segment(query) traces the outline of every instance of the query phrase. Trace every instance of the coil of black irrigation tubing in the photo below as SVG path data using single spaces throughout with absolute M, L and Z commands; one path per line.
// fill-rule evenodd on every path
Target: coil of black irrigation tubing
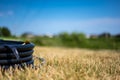
M 33 55 L 34 50 L 32 49 L 36 46 L 34 44 L 28 41 L 24 42 L 20 41 L 16 41 L 4 40 L 0 40 L 0 67 L 8 68 L 12 66 L 13 68 L 15 65 L 22 66 L 24 63 L 27 67 L 27 65 L 33 65 L 31 66 L 35 67 L 33 57 L 39 60 L 41 63 L 39 67 L 45 63 L 45 59 L 43 58 L 38 57 L 34 56 Z

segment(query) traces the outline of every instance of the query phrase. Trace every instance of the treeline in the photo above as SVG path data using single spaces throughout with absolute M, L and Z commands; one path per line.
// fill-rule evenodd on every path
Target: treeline
M 97 49 L 114 49 L 119 50 L 120 48 L 120 37 L 116 36 L 117 35 L 113 36 L 109 36 L 104 34 L 97 35 L 96 37 L 94 36 L 95 37 L 89 36 L 91 37 L 86 37 L 86 35 L 82 33 L 78 33 L 72 32 L 74 33 L 69 34 L 65 32 L 61 33 L 57 35 L 52 36 L 48 35 L 40 36 L 36 36 L 33 38 L 31 38 L 31 41 L 38 45 L 43 46 L 54 46 L 69 47 L 75 47 L 82 48 Z
M 67 47 L 75 47 L 82 48 L 97 49 L 113 49 L 120 50 L 120 34 L 114 35 L 109 34 L 111 33 L 104 33 L 97 35 L 90 35 L 89 37 L 84 34 L 85 33 L 80 33 L 74 32 L 70 34 L 66 32 L 63 32 L 57 35 L 49 35 L 51 34 L 43 35 L 34 35 L 31 33 L 23 33 L 20 37 L 16 37 L 12 35 L 10 30 L 6 27 L 0 27 L 0 37 L 7 37 L 7 38 L 11 37 L 15 39 L 29 40 L 33 42 L 35 44 L 41 46 L 52 46 Z

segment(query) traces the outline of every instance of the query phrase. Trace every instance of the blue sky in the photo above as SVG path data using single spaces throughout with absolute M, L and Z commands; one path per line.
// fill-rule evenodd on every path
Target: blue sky
M 115 34 L 120 33 L 120 0 L 0 0 L 0 26 L 7 26 L 12 32 L 12 34 L 17 35 L 19 35 L 25 32 L 31 32 L 35 34 L 57 34 L 61 32 L 65 32 L 65 31 L 70 33 L 73 32 L 82 32 L 86 34 L 99 34 L 103 32 L 110 32 L 111 34 Z

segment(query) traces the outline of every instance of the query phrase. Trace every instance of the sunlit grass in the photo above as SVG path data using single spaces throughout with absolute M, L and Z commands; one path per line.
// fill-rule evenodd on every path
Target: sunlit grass
M 113 51 L 107 50 L 101 50 L 97 51 L 83 49 L 61 48 L 43 47 L 35 47 L 34 51 L 35 49 L 34 55 L 36 56 L 45 58 L 46 62 L 46 64 L 40 68 L 35 69 L 29 68 L 24 69 L 26 70 L 20 70 L 16 69 L 13 73 L 13 70 L 11 69 L 7 71 L 6 71 L 3 75 L 1 71 L 0 74 L 0 80 L 119 80 L 120 78 L 120 52 Z M 35 60 L 35 65 L 37 65 L 38 66 L 40 64 L 38 60 Z

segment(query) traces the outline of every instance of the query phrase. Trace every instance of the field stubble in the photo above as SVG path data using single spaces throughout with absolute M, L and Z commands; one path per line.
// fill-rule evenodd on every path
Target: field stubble
M 38 57 L 42 57 L 45 58 L 46 62 L 45 65 L 40 68 L 35 69 L 29 68 L 24 69 L 26 70 L 20 70 L 16 69 L 13 73 L 12 69 L 6 71 L 3 75 L 1 71 L 0 74 L 0 80 L 120 80 L 120 52 L 113 51 L 109 50 L 98 50 L 94 51 L 94 50 L 81 49 L 73 48 L 75 49 L 69 48 L 65 48 L 41 47 L 35 47 L 35 51 L 33 55 Z M 39 65 L 39 61 L 37 60 L 35 60 L 35 65 Z

